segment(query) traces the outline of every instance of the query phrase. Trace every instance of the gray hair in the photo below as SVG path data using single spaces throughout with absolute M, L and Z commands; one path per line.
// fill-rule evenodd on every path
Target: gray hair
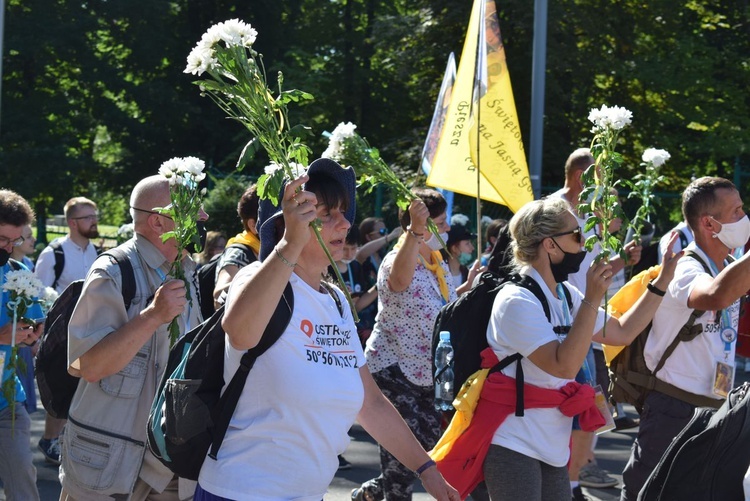
M 571 213 L 568 203 L 563 198 L 552 197 L 526 203 L 510 220 L 509 227 L 512 239 L 511 246 L 513 256 L 511 264 L 516 271 L 525 266 L 529 265 L 539 256 L 539 246 L 543 240 L 551 235 L 565 231 L 566 222 L 565 213 Z

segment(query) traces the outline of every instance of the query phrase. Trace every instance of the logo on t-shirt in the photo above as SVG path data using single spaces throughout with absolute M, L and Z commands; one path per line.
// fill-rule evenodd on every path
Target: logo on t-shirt
M 306 344 L 308 361 L 325 365 L 354 368 L 358 367 L 355 351 L 350 348 L 353 340 L 359 343 L 359 339 L 351 329 L 342 329 L 340 325 L 334 324 L 315 324 L 306 318 L 300 322 L 300 329 L 310 340 L 312 344 Z

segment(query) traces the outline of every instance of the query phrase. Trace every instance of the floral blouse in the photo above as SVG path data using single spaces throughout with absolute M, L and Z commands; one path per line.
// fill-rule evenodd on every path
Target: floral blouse
M 401 292 L 393 292 L 388 284 L 397 250 L 387 254 L 380 266 L 377 279 L 379 308 L 374 329 L 367 342 L 365 354 L 370 372 L 374 373 L 393 365 L 397 364 L 408 380 L 418 386 L 432 386 L 433 382 L 431 353 L 432 337 L 434 322 L 441 308 L 445 303 L 441 294 L 436 276 L 418 260 L 414 276 L 408 288 Z M 448 284 L 450 302 L 457 298 L 447 263 L 441 261 Z

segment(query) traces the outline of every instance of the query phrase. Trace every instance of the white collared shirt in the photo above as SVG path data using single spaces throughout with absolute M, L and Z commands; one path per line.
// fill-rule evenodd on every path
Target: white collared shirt
M 55 288 L 59 294 L 73 281 L 86 278 L 85 277 L 98 255 L 95 247 L 90 241 L 85 248 L 80 247 L 67 236 L 62 237 L 61 247 L 65 256 L 63 269 Z M 54 250 L 48 245 L 41 253 L 37 261 L 35 270 L 35 274 L 46 287 L 51 287 L 55 281 L 55 259 Z

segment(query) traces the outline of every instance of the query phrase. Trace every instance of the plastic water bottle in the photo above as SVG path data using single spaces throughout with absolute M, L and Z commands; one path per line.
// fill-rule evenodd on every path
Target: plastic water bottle
M 452 403 L 454 399 L 454 373 L 451 364 L 453 359 L 454 353 L 450 340 L 450 332 L 446 331 L 440 331 L 440 340 L 436 348 L 435 357 L 436 374 L 435 375 L 435 406 L 437 410 L 447 411 L 453 409 Z

